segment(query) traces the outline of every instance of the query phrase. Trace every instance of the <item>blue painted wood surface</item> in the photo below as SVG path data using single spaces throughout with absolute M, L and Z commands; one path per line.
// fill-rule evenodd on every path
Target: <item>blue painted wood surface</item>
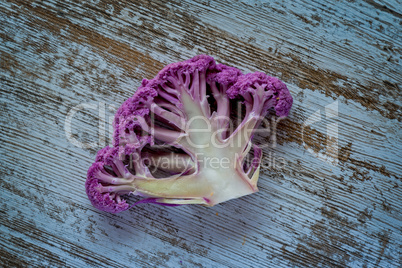
M 0 212 L 0 265 L 4 267 L 396 267 L 402 266 L 402 182 L 401 178 L 402 134 L 401 130 L 402 44 L 402 5 L 400 1 L 206 1 L 15 1 L 0 2 L 0 153 Z M 200 206 L 162 207 L 146 204 L 117 215 L 100 212 L 91 206 L 86 196 L 84 185 L 87 170 L 94 159 L 96 151 L 109 143 L 110 123 L 118 106 L 134 93 L 143 78 L 151 78 L 166 64 L 186 59 L 200 53 L 210 54 L 220 62 L 237 67 L 246 72 L 261 71 L 280 78 L 287 84 L 296 101 L 289 117 L 278 124 L 277 145 L 265 148 L 258 193 L 209 208 Z M 269 135 L 258 135 L 257 142 L 271 141 Z M 70 114 L 73 123 L 65 125 Z

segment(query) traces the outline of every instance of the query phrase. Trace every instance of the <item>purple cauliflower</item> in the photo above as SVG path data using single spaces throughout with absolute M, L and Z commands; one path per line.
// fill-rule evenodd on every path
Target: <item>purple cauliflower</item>
M 95 163 L 89 168 L 86 184 L 86 191 L 91 202 L 98 209 L 114 213 L 127 210 L 130 206 L 123 197 L 130 194 L 142 197 L 137 203 L 152 203 L 166 205 L 200 204 L 210 206 L 256 192 L 262 151 L 259 147 L 250 143 L 255 131 L 271 108 L 275 109 L 276 115 L 282 117 L 287 116 L 292 105 L 293 100 L 285 84 L 278 79 L 260 72 L 243 74 L 238 69 L 221 64 L 216 64 L 212 56 L 200 55 L 186 61 L 170 64 L 161 70 L 156 77 L 150 80 L 144 79 L 134 96 L 125 101 L 116 113 L 114 123 L 113 147 L 106 147 L 98 152 Z M 236 111 L 241 121 L 235 122 L 232 118 Z

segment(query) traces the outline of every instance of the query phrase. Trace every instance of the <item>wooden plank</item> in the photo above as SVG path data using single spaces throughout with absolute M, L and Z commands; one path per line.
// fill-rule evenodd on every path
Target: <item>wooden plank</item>
M 401 112 L 402 60 L 401 3 L 397 1 L 265 1 L 51 1 L 3 1 L 0 5 L 0 57 L 1 61 L 0 86 L 0 167 L 1 173 L 0 264 L 6 267 L 20 266 L 81 267 L 92 266 L 157 267 L 248 267 L 397 267 L 402 265 L 402 222 L 401 160 L 402 153 Z M 109 123 L 117 107 L 134 92 L 143 78 L 151 78 L 167 63 L 183 60 L 199 53 L 211 54 L 219 61 L 239 68 L 245 72 L 262 71 L 280 78 L 287 84 L 295 99 L 294 107 L 288 119 L 278 122 L 277 145 L 264 148 L 264 164 L 259 184 L 260 192 L 210 208 L 195 206 L 169 208 L 145 205 L 117 215 L 99 212 L 88 203 L 84 187 L 86 172 L 97 150 L 109 143 Z M 327 132 L 331 123 L 338 124 L 338 164 L 334 165 L 319 158 L 328 153 Z M 80 104 L 87 104 L 86 108 L 76 114 L 72 123 L 73 138 L 82 143 L 93 144 L 80 148 L 71 143 L 65 133 L 65 120 L 70 110 Z M 303 129 L 303 125 L 318 109 L 323 120 Z M 331 119 L 325 108 L 337 101 L 338 115 Z M 257 143 L 272 142 L 270 135 L 257 136 Z

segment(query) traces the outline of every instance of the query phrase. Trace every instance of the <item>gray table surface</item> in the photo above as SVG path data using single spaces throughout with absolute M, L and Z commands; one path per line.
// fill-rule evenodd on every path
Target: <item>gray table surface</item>
M 5 267 L 402 267 L 402 166 L 401 96 L 402 78 L 402 3 L 398 1 L 367 0 L 363 1 L 142 1 L 3 1 L 0 5 L 0 213 L 0 266 Z M 288 85 L 295 101 L 289 117 L 278 124 L 277 145 L 265 148 L 258 193 L 209 208 L 200 206 L 163 207 L 145 204 L 116 215 L 101 212 L 91 206 L 85 193 L 86 172 L 98 150 L 110 142 L 110 123 L 117 107 L 134 93 L 143 78 L 151 78 L 166 64 L 187 59 L 198 54 L 210 54 L 219 62 L 238 67 L 245 72 L 261 71 L 280 78 Z M 260 135 L 256 141 L 267 141 L 268 136 Z

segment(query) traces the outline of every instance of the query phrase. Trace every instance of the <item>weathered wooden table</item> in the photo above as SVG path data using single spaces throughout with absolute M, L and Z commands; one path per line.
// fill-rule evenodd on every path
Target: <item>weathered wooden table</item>
M 0 2 L 0 104 L 1 184 L 0 267 L 345 267 L 402 267 L 402 133 L 401 129 L 402 45 L 402 5 L 400 1 L 367 0 L 363 1 L 182 1 L 4 1 Z M 188 206 L 170 208 L 144 204 L 117 215 L 100 212 L 91 206 L 86 196 L 84 185 L 87 170 L 94 158 L 96 151 L 109 143 L 110 123 L 117 107 L 134 92 L 143 78 L 152 78 L 165 64 L 186 59 L 198 54 L 210 54 L 220 62 L 235 66 L 246 72 L 262 71 L 282 79 L 289 87 L 295 100 L 290 116 L 278 124 L 277 145 L 266 147 L 258 193 L 212 207 Z M 260 134 L 259 142 L 271 138 Z

